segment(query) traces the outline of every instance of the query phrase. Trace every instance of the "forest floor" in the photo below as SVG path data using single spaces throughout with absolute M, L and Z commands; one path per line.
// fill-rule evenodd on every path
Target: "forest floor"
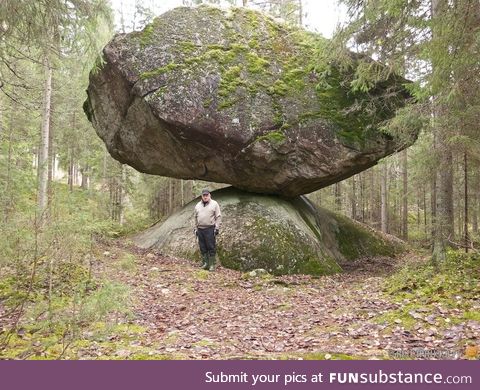
M 478 283 L 465 287 L 465 294 L 451 296 L 440 288 L 431 293 L 444 298 L 429 297 L 429 291 L 421 290 L 393 295 L 388 293 L 390 275 L 398 273 L 406 263 L 416 266 L 425 262 L 427 258 L 411 252 L 395 259 L 386 258 L 362 259 L 355 262 L 347 272 L 331 276 L 315 277 L 301 275 L 277 276 L 266 274 L 256 276 L 220 267 L 214 272 L 205 271 L 191 261 L 169 257 L 136 248 L 124 240 L 103 241 L 97 249 L 98 258 L 94 270 L 96 276 L 116 281 L 130 288 L 129 315 L 115 320 L 113 324 L 95 323 L 82 331 L 82 335 L 66 349 L 57 349 L 66 359 L 428 359 L 437 358 L 446 359 L 477 358 L 480 341 L 480 329 Z M 55 358 L 55 354 L 44 350 L 38 358 Z M 9 357 L 20 357 L 12 352 Z

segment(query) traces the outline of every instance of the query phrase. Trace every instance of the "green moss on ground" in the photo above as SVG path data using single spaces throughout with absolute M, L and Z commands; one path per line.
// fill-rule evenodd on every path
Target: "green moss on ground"
M 430 264 L 409 265 L 385 280 L 383 290 L 386 298 L 401 305 L 400 307 L 376 318 L 376 322 L 384 322 L 392 326 L 400 325 L 410 330 L 419 320 L 415 318 L 419 313 L 423 319 L 430 314 L 434 314 L 435 327 L 446 328 L 454 324 L 464 322 L 469 320 L 480 321 L 480 317 L 476 309 L 476 301 L 480 295 L 480 275 L 477 271 L 480 267 L 480 254 L 468 254 L 452 250 L 447 253 L 447 261 L 440 267 L 435 267 Z M 436 311 L 441 306 L 450 316 L 441 315 Z
M 453 296 L 457 295 L 469 299 L 474 299 L 480 295 L 480 276 L 478 272 L 480 265 L 480 255 L 476 254 L 466 254 L 459 251 L 450 250 L 447 254 L 446 262 L 439 268 L 435 267 L 431 264 L 427 264 L 408 266 L 385 281 L 385 292 L 397 300 L 402 300 L 406 298 L 414 299 L 420 303 L 440 302 L 454 307 L 458 304 Z
M 135 271 L 137 267 L 136 268 L 136 263 L 135 261 L 136 259 L 134 255 L 130 253 L 123 253 L 119 259 L 115 264 L 115 267 L 124 271 Z
M 414 303 L 407 305 L 403 306 L 399 309 L 387 311 L 387 312 L 376 317 L 375 317 L 374 321 L 377 323 L 384 323 L 390 326 L 400 326 L 408 330 L 412 330 L 417 323 L 418 320 L 414 318 L 410 312 L 414 312 L 414 311 L 422 306 Z M 429 315 L 425 312 L 421 314 Z

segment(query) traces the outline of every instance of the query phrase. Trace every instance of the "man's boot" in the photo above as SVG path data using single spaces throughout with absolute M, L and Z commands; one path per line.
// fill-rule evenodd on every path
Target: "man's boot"
M 209 257 L 208 253 L 206 253 L 201 255 L 202 257 L 202 264 L 201 268 L 205 270 L 209 269 Z
M 213 271 L 215 270 L 216 256 L 214 252 L 213 254 L 209 254 L 209 265 L 208 269 L 209 271 Z

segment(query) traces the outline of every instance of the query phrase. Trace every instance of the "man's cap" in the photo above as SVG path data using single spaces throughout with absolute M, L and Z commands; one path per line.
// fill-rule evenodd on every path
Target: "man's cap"
M 209 190 L 205 188 L 205 189 L 202 190 L 202 195 L 210 194 L 210 191 Z

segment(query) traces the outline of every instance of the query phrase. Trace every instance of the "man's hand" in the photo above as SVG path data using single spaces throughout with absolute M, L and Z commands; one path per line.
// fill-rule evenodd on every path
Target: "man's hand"
M 198 232 L 197 228 L 194 228 L 193 231 L 194 235 L 197 236 L 198 236 Z
M 219 229 L 215 229 L 214 233 L 216 237 L 219 233 Z

